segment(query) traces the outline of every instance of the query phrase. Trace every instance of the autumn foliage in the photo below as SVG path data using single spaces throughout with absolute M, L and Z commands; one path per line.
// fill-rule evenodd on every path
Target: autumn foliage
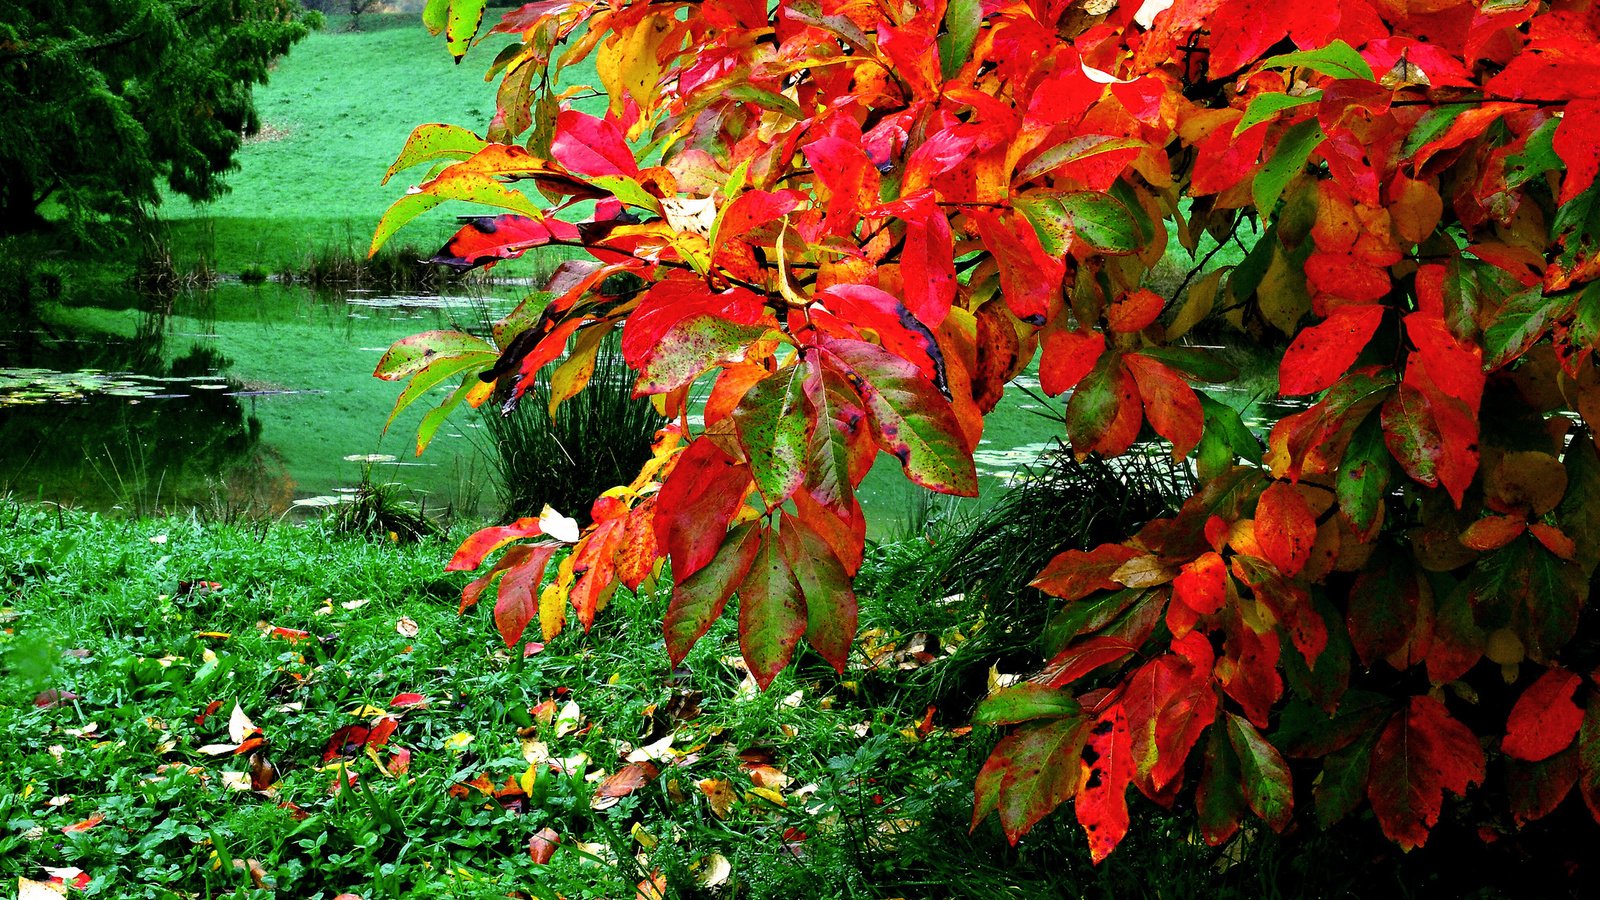
M 1012 841 L 1069 800 L 1098 861 L 1126 834 L 1130 786 L 1161 805 L 1192 794 L 1205 840 L 1224 842 L 1251 816 L 1280 831 L 1297 817 L 1328 825 L 1367 807 L 1390 840 L 1421 846 L 1452 797 L 1488 785 L 1513 827 L 1548 814 L 1575 790 L 1600 817 L 1600 649 L 1578 632 L 1600 548 L 1600 368 L 1600 3 L 1438 0 L 948 0 L 722 0 L 590 3 L 549 0 L 510 11 L 489 31 L 521 36 L 492 63 L 501 85 L 486 139 L 456 126 L 422 125 L 390 171 L 427 165 L 427 177 L 386 213 L 373 244 L 447 199 L 497 208 L 467 223 L 437 258 L 462 267 L 490 264 L 550 243 L 586 248 L 593 261 L 564 264 L 544 294 L 497 325 L 492 340 L 436 331 L 398 343 L 376 374 L 409 381 L 401 405 L 446 382 L 460 385 L 424 423 L 418 451 L 454 404 L 511 403 L 553 362 L 552 405 L 584 388 L 603 335 L 617 329 L 639 392 L 676 420 L 637 479 L 596 500 L 591 526 L 552 539 L 551 516 L 484 530 L 461 547 L 449 568 L 477 570 L 493 550 L 513 544 L 464 594 L 463 607 L 494 591 L 495 621 L 509 644 L 534 625 L 552 636 L 572 614 L 587 628 L 618 585 L 634 588 L 671 561 L 667 651 L 678 662 L 736 595 L 743 656 L 766 685 L 805 641 L 842 669 L 853 637 L 865 524 L 854 490 L 879 451 L 896 456 L 910 481 L 939 492 L 975 493 L 974 448 L 1005 385 L 1037 357 L 1042 388 L 1062 395 L 1073 452 L 1117 456 L 1148 440 L 1194 465 L 1201 485 L 1180 511 L 1110 545 L 1058 555 L 1034 583 L 1060 600 L 1043 671 L 984 700 L 977 721 L 1009 728 L 977 778 L 974 826 L 994 813 Z M 1196 384 L 1228 384 L 1238 373 L 1186 338 L 1199 324 L 1280 350 L 1279 391 L 1310 404 L 1257 436 Z M 1241 262 L 1199 270 L 1170 297 L 1152 289 L 1151 271 L 1175 243 L 1193 253 L 1231 239 L 1249 247 Z M 426 18 L 459 58 L 479 32 L 483 0 L 432 0 Z M 592 56 L 610 106 L 602 118 L 572 109 L 558 85 L 562 69 Z M 693 384 L 709 387 L 701 426 L 688 424 Z M 638 292 L 601 289 L 619 272 L 642 279 Z

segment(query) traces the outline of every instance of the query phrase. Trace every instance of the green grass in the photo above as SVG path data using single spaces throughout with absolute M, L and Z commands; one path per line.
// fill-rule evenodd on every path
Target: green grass
M 495 111 L 495 85 L 482 79 L 496 52 L 512 39 L 498 34 L 481 42 L 459 66 L 453 63 L 440 39 L 430 37 L 415 16 L 367 16 L 365 30 L 351 33 L 339 17 L 299 44 L 279 62 L 268 84 L 256 89 L 255 101 L 264 125 L 261 133 L 246 143 L 237 157 L 239 169 L 226 177 L 231 192 L 206 205 L 170 197 L 158 212 L 170 226 L 175 256 L 184 264 L 206 256 L 218 270 L 232 275 L 253 264 L 271 271 L 297 266 L 309 255 L 330 247 L 364 256 L 380 215 L 422 174 L 422 170 L 402 173 L 385 186 L 380 181 L 414 127 L 427 122 L 455 123 L 481 132 Z M 430 247 L 441 245 L 454 229 L 453 214 L 479 214 L 482 209 L 449 204 L 405 228 L 399 239 Z M 502 264 L 503 274 L 527 274 L 531 265 Z M 592 64 L 576 76 L 592 83 Z
M 0 504 L 0 823 L 0 876 L 42 878 L 44 866 L 78 866 L 92 877 L 88 897 L 267 897 L 231 860 L 254 860 L 282 897 L 327 898 L 348 890 L 365 897 L 631 897 L 640 878 L 659 870 L 672 898 L 1141 896 L 1159 870 L 1163 896 L 1264 896 L 1269 869 L 1253 864 L 1214 871 L 1219 855 L 1190 841 L 1188 819 L 1139 803 L 1136 833 L 1111 861 L 1091 869 L 1077 827 L 1055 815 L 1013 849 L 990 822 L 968 835 L 972 779 L 994 738 L 935 710 L 931 733 L 917 731 L 926 711 L 905 688 L 916 669 L 901 668 L 916 630 L 930 629 L 952 660 L 978 624 L 973 611 L 865 598 L 863 637 L 843 678 L 809 655 L 759 693 L 738 665 L 730 612 L 679 669 L 669 674 L 659 633 L 665 591 L 621 592 L 588 636 L 572 629 L 532 655 L 507 654 L 483 609 L 456 615 L 461 576 L 441 574 L 440 562 L 463 532 L 406 545 L 336 536 L 322 526 L 225 525 L 180 518 L 131 520 L 4 502 Z M 249 771 L 248 757 L 199 753 L 201 746 L 228 742 L 228 716 L 236 704 L 262 731 L 277 780 L 269 792 L 229 788 L 224 773 Z M 322 754 L 337 729 L 370 721 L 385 709 L 400 723 L 378 759 L 389 765 L 397 748 L 411 752 L 409 772 L 393 778 L 355 749 L 326 766 Z M 598 774 L 618 771 L 625 751 L 673 736 L 662 774 L 609 809 L 592 808 Z M 533 771 L 529 797 L 498 801 L 458 786 L 484 775 L 498 786 Z M 536 866 L 526 852 L 533 833 L 549 826 L 564 838 L 549 865 Z M 722 818 L 697 786 L 703 778 L 729 781 L 737 798 Z M 754 793 L 756 761 L 782 772 L 781 806 Z M 579 709 L 577 730 L 560 729 L 534 712 L 543 701 Z M 556 759 L 587 755 L 569 775 L 529 762 L 536 740 Z M 696 881 L 714 853 L 728 860 L 732 876 L 715 890 Z M 68 690 L 77 698 L 48 709 L 32 702 L 42 690 Z M 1257 840 L 1231 852 L 1270 860 L 1271 840 Z M 424 694 L 426 708 L 388 709 L 402 692 Z M 98 815 L 104 820 L 76 834 L 60 830 Z M 357 786 L 331 792 L 338 779 L 354 774 Z

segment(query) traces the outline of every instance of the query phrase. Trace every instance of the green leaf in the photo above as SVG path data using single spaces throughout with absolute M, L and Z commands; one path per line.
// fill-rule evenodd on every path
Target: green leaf
M 475 385 L 475 379 L 468 377 L 439 406 L 425 414 L 419 425 L 416 440 L 416 455 L 421 456 L 449 415 L 466 397 Z
M 1139 354 L 1160 361 L 1169 367 L 1199 380 L 1215 384 L 1231 382 L 1237 379 L 1240 373 L 1239 368 L 1210 350 L 1194 347 L 1168 346 L 1152 346 L 1140 349 Z
M 1260 63 L 1259 68 L 1285 68 L 1296 67 L 1309 68 L 1337 79 L 1359 79 L 1373 81 L 1375 76 L 1369 64 L 1351 45 L 1342 40 L 1335 40 L 1325 46 L 1317 49 L 1291 52 L 1267 58 Z
M 1080 716 L 1082 711 L 1080 705 L 1067 691 L 1031 682 L 1022 682 L 1011 686 L 999 688 L 980 702 L 972 717 L 973 725 L 990 726 L 1008 725 L 1038 719 Z
M 770 508 L 780 505 L 800 486 L 805 477 L 808 432 L 810 423 L 805 412 L 804 381 L 808 374 L 805 362 L 797 362 L 761 380 L 750 388 L 733 412 L 732 417 L 740 443 L 744 449 L 757 487 Z
M 1065 717 L 1043 722 L 1023 725 L 998 743 L 980 771 L 975 786 L 973 829 L 992 811 L 998 810 L 1001 827 L 1013 843 L 1041 819 L 1074 795 L 1080 780 L 1080 759 L 1087 736 L 1088 723 L 1079 717 Z
M 710 314 L 697 314 L 674 324 L 665 334 L 643 368 L 635 391 L 640 394 L 664 393 L 685 386 L 714 365 L 741 356 L 743 349 L 767 332 L 764 325 L 742 325 Z
M 1204 759 L 1204 767 L 1196 795 L 1197 812 L 1202 834 L 1208 845 L 1217 846 L 1229 839 L 1237 832 L 1245 807 L 1245 801 L 1240 788 L 1240 765 L 1238 757 L 1229 740 L 1227 727 L 1219 724 L 1211 727 Z
M 873 344 L 852 340 L 828 339 L 820 346 L 828 363 L 836 367 L 861 396 L 876 441 L 882 449 L 899 459 L 908 478 L 917 484 L 938 492 L 968 496 L 977 495 L 976 471 L 972 456 L 959 437 L 959 424 L 948 401 L 938 393 L 915 365 Z
M 445 29 L 448 50 L 459 64 L 476 36 L 480 26 L 487 0 L 449 0 L 449 9 Z
M 1461 103 L 1444 105 L 1431 108 L 1420 117 L 1403 145 L 1400 156 L 1402 160 L 1410 159 L 1424 146 L 1445 133 L 1459 116 L 1468 111 L 1477 108 L 1477 104 Z
M 1253 183 L 1253 198 L 1256 208 L 1264 215 L 1271 215 L 1282 192 L 1293 178 L 1303 172 L 1311 153 L 1327 137 L 1315 118 L 1295 124 L 1285 132 L 1271 157 L 1257 174 Z
M 497 353 L 487 351 L 457 356 L 439 358 L 419 372 L 414 374 L 397 400 L 383 427 L 385 432 L 400 412 L 434 388 L 455 376 L 485 369 L 493 364 L 498 357 Z
M 1033 225 L 1044 251 L 1051 256 L 1062 256 L 1073 241 L 1077 240 L 1096 250 L 1113 255 L 1133 254 L 1141 246 L 1139 222 L 1122 202 L 1107 194 L 1090 191 L 1035 190 L 1015 197 L 1013 203 Z
M 373 373 L 376 378 L 393 381 L 420 372 L 442 359 L 485 353 L 498 357 L 498 350 L 491 344 L 470 334 L 455 331 L 435 330 L 412 335 L 395 342 L 379 361 Z
M 796 121 L 806 117 L 798 104 L 784 95 L 757 87 L 747 83 L 740 83 L 722 90 L 723 95 L 745 102 L 751 103 L 761 108 L 780 113 Z
M 1229 712 L 1227 716 L 1228 739 L 1239 759 L 1241 783 L 1245 800 L 1249 807 L 1275 831 L 1281 832 L 1291 818 L 1293 806 L 1292 783 L 1287 765 L 1280 753 L 1246 720 Z
M 648 193 L 635 178 L 625 175 L 604 175 L 586 179 L 592 186 L 608 192 L 624 204 L 648 211 L 658 216 L 663 215 L 659 199 Z
M 1510 297 L 1504 302 L 1483 334 L 1484 366 L 1487 371 L 1496 370 L 1518 358 L 1547 331 L 1553 321 L 1565 315 L 1576 304 L 1577 294 L 1571 294 L 1564 297 L 1549 297 L 1536 285 Z
M 385 173 L 382 183 L 387 184 L 391 177 L 399 172 L 420 164 L 445 159 L 466 160 L 487 146 L 488 142 L 469 130 L 458 126 L 446 124 L 423 124 L 414 129 L 394 162 Z
M 670 660 L 674 666 L 682 663 L 694 645 L 722 613 L 729 599 L 750 570 L 760 545 L 760 534 L 752 524 L 746 523 L 729 530 L 710 562 L 673 589 L 664 623 L 665 641 Z
M 1202 479 L 1209 480 L 1231 469 L 1236 457 L 1252 464 L 1260 461 L 1262 453 L 1261 442 L 1244 423 L 1238 412 L 1231 407 L 1212 399 L 1203 392 L 1197 392 L 1204 415 L 1204 433 L 1199 449 L 1199 469 Z
M 982 22 L 983 14 L 981 0 L 951 0 L 946 9 L 944 21 L 944 29 L 937 39 L 942 79 L 948 80 L 954 77 L 970 58 L 972 49 Z
M 1584 433 L 1573 438 L 1564 459 L 1568 482 L 1567 490 L 1556 512 L 1557 522 L 1565 534 L 1574 541 L 1577 548 L 1576 558 L 1587 578 L 1591 576 L 1600 560 L 1600 453 L 1597 449 L 1591 433 Z
M 1378 515 L 1388 488 L 1393 469 L 1392 457 L 1385 446 L 1381 424 L 1378 418 L 1369 416 L 1355 430 L 1338 473 L 1336 491 L 1340 512 L 1361 535 L 1370 535 L 1381 521 Z
M 464 173 L 452 176 L 448 168 L 436 178 L 421 187 L 419 191 L 407 194 L 393 203 L 380 219 L 369 252 L 369 256 L 377 252 L 398 229 L 413 219 L 449 200 L 455 200 L 502 208 L 538 219 L 543 219 L 543 212 L 524 194 L 508 187 L 489 175 L 481 173 Z
M 1527 137 L 1524 147 L 1521 151 L 1508 154 L 1505 160 L 1505 180 L 1508 188 L 1515 189 L 1548 171 L 1565 169 L 1553 146 L 1554 134 L 1561 121 L 1553 116 Z
M 760 549 L 739 588 L 739 641 L 742 655 L 759 687 L 765 689 L 788 663 L 807 626 L 805 599 L 793 570 L 780 551 L 779 542 L 771 531 L 761 533 Z
M 784 512 L 781 517 L 780 546 L 793 571 L 804 595 L 807 621 L 806 639 L 841 675 L 844 671 L 857 628 L 858 604 L 847 570 L 824 538 L 801 518 Z
M 1236 137 L 1255 125 L 1273 118 L 1281 111 L 1320 101 L 1323 93 L 1320 89 L 1299 96 L 1273 92 L 1262 93 L 1253 98 L 1246 108 L 1245 115 L 1235 127 L 1234 136 Z
M 1323 771 L 1313 789 L 1315 811 L 1319 824 L 1326 830 L 1353 812 L 1364 797 L 1369 773 L 1372 749 L 1379 733 L 1374 730 L 1364 738 L 1325 757 Z

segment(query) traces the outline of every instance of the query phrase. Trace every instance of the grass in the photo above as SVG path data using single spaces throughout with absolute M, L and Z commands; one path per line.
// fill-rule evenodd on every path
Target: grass
M 385 209 L 422 175 L 421 171 L 401 173 L 386 186 L 380 180 L 413 128 L 425 122 L 448 122 L 481 131 L 494 112 L 495 86 L 482 78 L 499 48 L 512 39 L 497 35 L 484 40 L 460 66 L 453 64 L 440 39 L 431 38 L 413 15 L 364 15 L 362 32 L 350 32 L 343 17 L 331 17 L 327 27 L 298 44 L 276 67 L 268 84 L 257 88 L 254 98 L 265 127 L 237 154 L 238 170 L 226 177 L 231 191 L 212 203 L 196 204 L 170 197 L 158 212 L 170 226 L 174 252 L 181 266 L 205 258 L 214 269 L 234 275 L 253 265 L 273 272 L 297 268 L 309 257 L 332 250 L 364 257 L 375 225 Z M 435 250 L 456 229 L 451 215 L 482 210 L 450 204 L 406 227 L 399 238 Z M 518 261 L 497 266 L 498 275 L 527 275 L 535 263 Z M 577 77 L 595 84 L 591 63 Z
M 809 655 L 759 693 L 738 662 L 730 615 L 712 631 L 677 672 L 668 672 L 659 634 L 665 591 L 621 592 L 590 635 L 566 632 L 531 654 L 507 653 L 482 611 L 456 615 L 460 577 L 441 574 L 439 564 L 462 531 L 409 544 L 337 536 L 325 525 L 204 524 L 192 517 L 132 520 L 0 502 L 0 582 L 5 622 L 0 647 L 0 875 L 42 879 L 46 865 L 87 871 L 90 897 L 265 897 L 270 883 L 283 895 L 319 899 L 350 891 L 365 897 L 624 897 L 657 872 L 670 898 L 844 897 L 1263 896 L 1263 866 L 1216 867 L 1221 856 L 1190 841 L 1187 819 L 1144 805 L 1127 851 L 1092 869 L 1075 826 L 1056 815 L 1013 849 L 990 822 L 968 835 L 972 779 L 994 735 L 966 730 L 907 701 L 914 622 L 896 617 L 909 604 L 865 600 L 862 642 L 843 678 Z M 599 778 L 623 768 L 622 754 L 671 736 L 660 775 L 606 809 L 593 803 Z M 200 752 L 202 746 L 229 742 L 229 714 L 236 705 L 263 733 L 255 767 L 275 771 L 270 791 L 244 789 L 252 757 Z M 336 731 L 386 714 L 400 721 L 389 744 L 369 756 L 347 742 L 322 762 Z M 563 837 L 547 866 L 529 859 L 529 839 L 546 827 Z M 942 653 L 959 655 L 969 620 L 940 633 Z M 526 780 L 498 799 L 464 785 L 484 776 L 496 786 Z M 701 784 L 729 787 L 732 803 L 719 815 Z M 1261 839 L 1232 851 L 1269 860 L 1272 841 Z M 731 873 L 714 888 L 701 884 L 725 859 Z M 386 776 L 400 749 L 410 752 L 408 772 Z M 395 707 L 401 693 L 423 694 L 427 706 Z M 1161 866 L 1163 888 L 1150 894 L 1151 866 Z M 569 759 L 565 775 L 542 760 Z

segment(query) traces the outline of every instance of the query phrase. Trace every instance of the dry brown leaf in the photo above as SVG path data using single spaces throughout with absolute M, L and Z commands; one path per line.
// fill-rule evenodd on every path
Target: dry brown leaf
M 702 794 L 706 797 L 713 812 L 719 819 L 725 818 L 738 798 L 730 782 L 722 779 L 707 778 L 699 781 L 698 786 Z

